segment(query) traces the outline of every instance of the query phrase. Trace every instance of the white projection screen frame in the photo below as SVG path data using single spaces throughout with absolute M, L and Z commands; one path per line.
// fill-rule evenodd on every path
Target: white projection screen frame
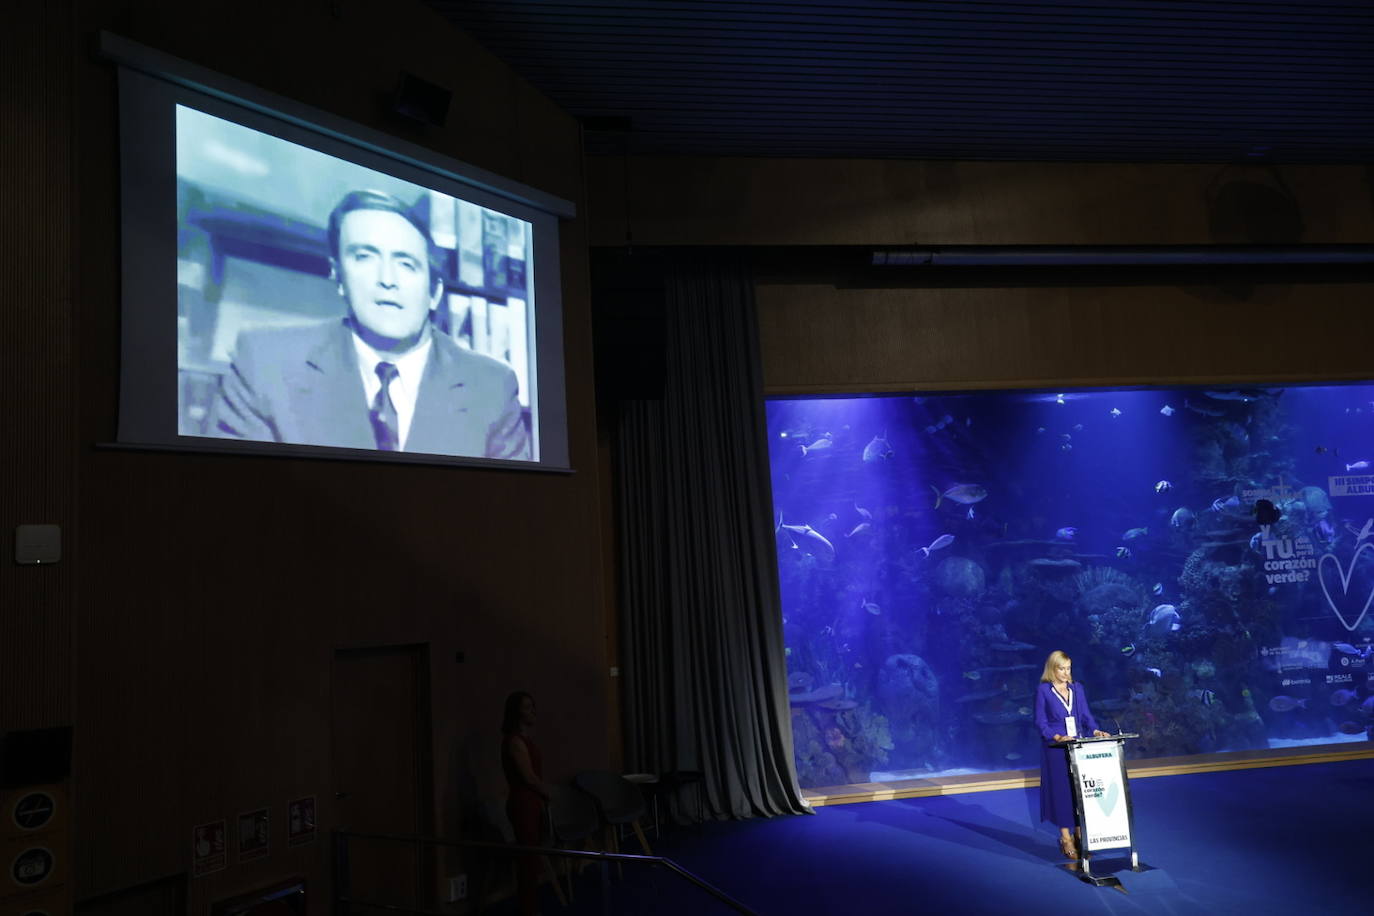
M 122 307 L 118 446 L 559 471 L 569 470 L 559 259 L 559 220 L 576 215 L 571 203 L 399 139 L 277 96 L 106 33 L 101 36 L 101 52 L 119 65 L 121 181 Z M 297 362 L 316 370 L 323 361 L 300 351 L 327 335 L 331 354 L 349 349 L 336 335 L 350 309 L 331 264 L 325 229 L 331 209 L 353 191 L 378 191 L 404 204 L 413 225 L 429 227 L 429 248 L 443 278 L 443 292 L 429 301 L 433 344 L 426 359 L 467 368 L 451 384 L 458 394 L 441 400 L 413 394 L 421 372 L 438 371 L 424 361 L 410 378 L 412 397 L 399 424 L 419 446 L 386 452 L 331 430 L 331 412 L 295 396 L 317 383 L 291 374 Z M 220 390 L 221 376 L 248 377 L 233 361 L 243 331 L 283 364 L 267 362 L 272 384 L 250 390 L 284 416 L 247 434 L 215 414 L 232 412 Z M 354 398 L 346 399 L 348 433 L 370 429 L 357 358 L 349 354 Z M 506 434 L 437 436 L 425 433 L 450 417 L 476 415 L 472 430 L 504 428 Z M 502 453 L 492 442 L 521 444 Z

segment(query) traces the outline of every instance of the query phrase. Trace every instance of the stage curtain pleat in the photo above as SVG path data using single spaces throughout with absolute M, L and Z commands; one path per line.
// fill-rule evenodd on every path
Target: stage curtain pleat
M 710 815 L 742 817 L 810 812 L 796 780 L 778 597 L 761 374 L 752 278 L 744 264 L 698 255 L 674 265 L 667 282 L 665 378 L 663 400 L 626 402 L 619 413 L 616 453 L 621 564 L 623 701 L 628 768 L 644 772 L 699 771 Z M 686 803 L 678 811 L 692 816 L 694 807 Z

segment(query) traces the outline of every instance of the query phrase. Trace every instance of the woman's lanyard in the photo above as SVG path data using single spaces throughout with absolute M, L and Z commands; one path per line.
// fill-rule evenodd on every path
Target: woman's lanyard
M 1072 714 L 1073 708 L 1073 695 L 1072 686 L 1069 685 L 1067 702 L 1060 693 L 1057 688 L 1052 688 L 1054 693 L 1064 707 L 1067 714 Z

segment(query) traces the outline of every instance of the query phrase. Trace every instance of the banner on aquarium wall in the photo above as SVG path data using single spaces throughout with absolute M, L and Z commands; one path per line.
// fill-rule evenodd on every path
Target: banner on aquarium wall
M 1032 695 L 1052 649 L 1067 651 L 1095 718 L 1141 734 L 1128 753 L 1147 757 L 1366 740 L 1374 707 L 1367 667 L 1374 655 L 1374 475 L 1360 475 L 1374 462 L 1374 383 L 1213 390 L 1180 388 L 1025 391 L 771 399 L 767 405 L 778 564 L 797 767 L 807 787 L 1029 767 L 1038 760 L 1041 738 L 1032 721 Z

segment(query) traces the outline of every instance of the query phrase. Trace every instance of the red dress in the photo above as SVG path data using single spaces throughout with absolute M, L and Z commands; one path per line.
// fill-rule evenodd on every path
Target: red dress
M 521 741 L 526 747 L 535 779 L 542 780 L 542 757 L 538 748 L 528 736 L 510 734 L 502 743 L 502 768 L 509 787 L 507 813 L 514 829 L 516 844 L 528 846 L 542 846 L 546 819 L 544 798 L 536 788 L 525 781 L 516 764 L 510 748 L 513 741 Z M 531 855 L 519 856 L 517 868 L 519 910 L 523 915 L 537 912 L 538 857 Z
M 517 843 L 521 845 L 540 845 L 544 826 L 544 799 L 538 790 L 526 782 L 520 773 L 510 749 L 511 742 L 517 740 L 523 742 L 527 750 L 532 771 L 536 779 L 542 780 L 542 756 L 538 748 L 528 736 L 510 735 L 503 744 L 502 767 L 509 789 L 507 812 L 515 831 Z

